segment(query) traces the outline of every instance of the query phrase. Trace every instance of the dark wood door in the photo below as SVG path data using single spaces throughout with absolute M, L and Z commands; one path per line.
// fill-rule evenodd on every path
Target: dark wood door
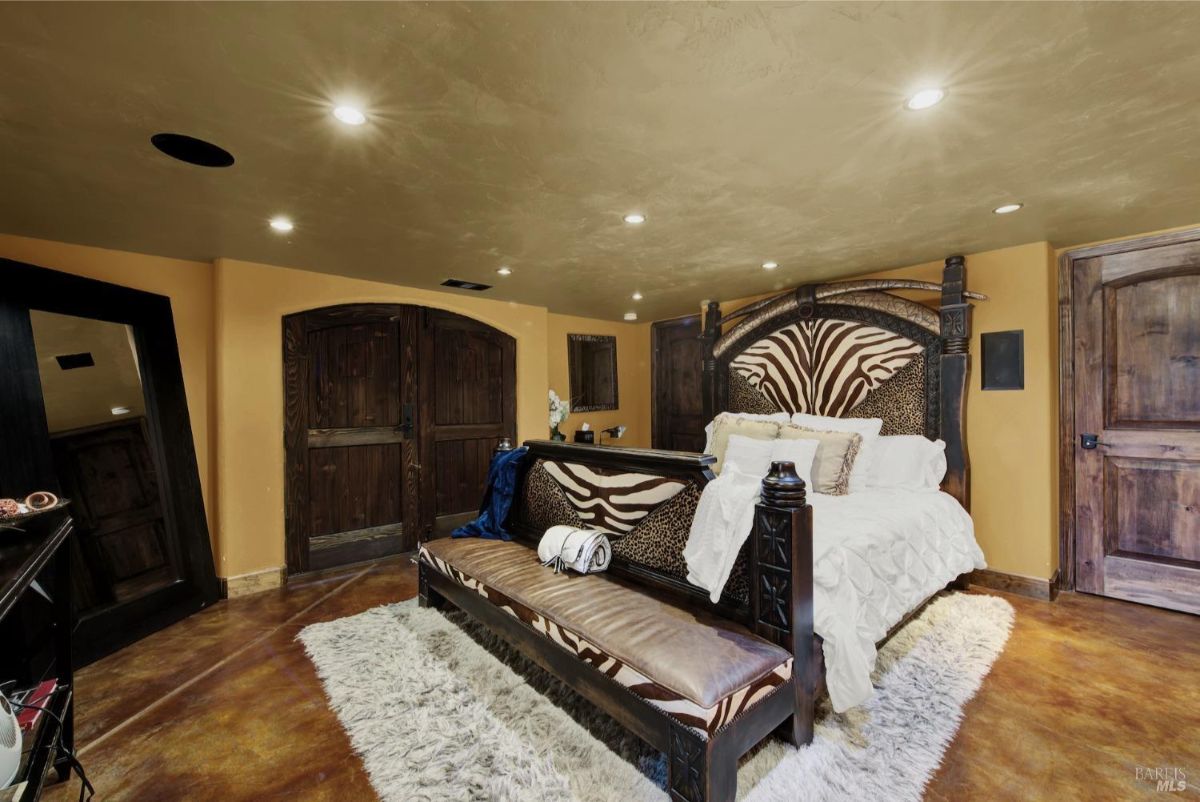
M 415 428 L 416 402 L 416 355 L 419 311 L 416 307 L 360 305 L 339 307 L 296 314 L 284 319 L 285 361 L 286 520 L 289 573 L 315 570 L 414 550 L 418 539 Z
M 71 546 L 73 595 L 84 636 L 92 618 L 110 605 L 129 602 L 176 583 L 184 573 L 181 556 L 168 532 L 152 455 L 149 448 L 145 418 L 53 434 L 51 442 L 55 469 L 66 497 L 72 500 L 71 512 L 76 524 Z
M 1163 243 L 1138 250 L 1104 254 L 1074 261 L 1071 269 L 1074 329 L 1074 365 L 1076 586 L 1078 590 L 1200 614 L 1200 241 Z
M 420 385 L 421 395 L 421 516 L 425 537 L 441 537 L 476 515 L 483 494 L 490 458 L 500 439 L 516 437 L 515 339 L 478 321 L 440 310 L 423 309 Z
M 699 315 L 695 315 L 652 324 L 652 443 L 654 448 L 683 451 L 701 452 L 705 446 L 703 400 L 701 385 L 703 355 L 701 322 Z

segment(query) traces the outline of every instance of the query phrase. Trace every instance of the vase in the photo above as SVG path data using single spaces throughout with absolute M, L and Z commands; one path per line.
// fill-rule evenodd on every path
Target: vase
M 551 440 L 559 442 L 563 442 L 566 440 L 566 436 L 560 431 L 558 425 L 554 425 L 551 429 Z

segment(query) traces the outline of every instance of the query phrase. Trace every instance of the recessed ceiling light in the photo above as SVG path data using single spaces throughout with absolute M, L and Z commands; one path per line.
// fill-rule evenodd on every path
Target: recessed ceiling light
M 270 227 L 276 231 L 282 233 L 286 233 L 292 231 L 294 228 L 294 224 L 289 218 L 280 216 L 270 219 Z
M 643 299 L 644 295 L 636 290 L 631 296 L 634 301 L 639 301 Z
M 366 121 L 366 117 L 363 111 L 355 107 L 346 105 L 341 105 L 336 107 L 333 111 L 334 116 L 343 123 L 354 126 L 363 125 Z
M 997 207 L 992 211 L 996 214 L 1009 214 L 1017 211 L 1024 207 L 1022 203 L 1010 203 Z
M 638 317 L 637 313 L 632 311 L 624 313 L 624 320 L 629 321 L 637 321 Z
M 929 108 L 935 105 L 944 99 L 946 93 L 943 89 L 937 88 L 928 88 L 919 91 L 910 96 L 904 105 L 910 110 L 921 110 Z
M 110 411 L 112 415 L 117 416 L 128 414 L 131 412 L 130 408 L 122 406 L 112 407 Z
M 623 218 L 624 222 L 631 224 L 641 224 L 645 222 L 645 215 L 638 213 L 628 213 Z
M 773 261 L 767 261 L 762 263 L 762 268 L 766 270 L 773 270 L 777 268 L 778 264 Z
M 502 266 L 497 269 L 497 273 L 502 276 L 506 276 L 511 275 L 513 271 L 510 267 L 506 266 Z

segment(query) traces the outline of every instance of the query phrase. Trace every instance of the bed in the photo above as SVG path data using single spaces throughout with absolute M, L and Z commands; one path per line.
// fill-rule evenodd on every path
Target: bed
M 719 481 L 715 455 L 531 441 L 512 479 L 512 508 L 504 524 L 516 542 L 467 540 L 423 542 L 418 556 L 421 604 L 431 607 L 450 602 L 474 616 L 667 755 L 671 798 L 693 801 L 734 798 L 737 758 L 774 730 L 797 746 L 812 741 L 816 702 L 826 690 L 839 710 L 869 697 L 874 651 L 936 592 L 984 564 L 971 530 L 964 407 L 971 311 L 964 260 L 947 258 L 941 283 L 902 280 L 841 282 L 800 287 L 724 315 L 715 303 L 708 305 L 704 332 L 703 399 L 708 418 L 742 414 L 880 420 L 881 433 L 944 441 L 945 475 L 940 487 L 919 493 L 865 488 L 843 495 L 823 495 L 806 486 L 789 460 L 772 460 L 752 512 L 751 530 L 719 592 L 694 585 L 683 553 L 704 492 Z M 612 534 L 613 561 L 604 575 L 556 576 L 529 555 L 549 526 L 600 528 Z M 899 292 L 938 294 L 936 309 L 901 296 Z

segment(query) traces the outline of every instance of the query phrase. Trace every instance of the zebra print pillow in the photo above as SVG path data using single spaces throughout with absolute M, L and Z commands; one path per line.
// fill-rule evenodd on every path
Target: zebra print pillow
M 618 536 L 628 533 L 650 512 L 676 495 L 685 486 L 684 482 L 659 476 L 639 473 L 617 473 L 569 462 L 545 461 L 544 468 L 559 485 L 585 526 L 603 530 Z
M 863 401 L 870 391 L 890 378 L 924 351 L 921 345 L 901 335 L 858 322 L 829 319 L 814 319 L 791 324 L 755 342 L 732 360 L 730 366 L 773 405 L 782 411 L 840 417 Z

